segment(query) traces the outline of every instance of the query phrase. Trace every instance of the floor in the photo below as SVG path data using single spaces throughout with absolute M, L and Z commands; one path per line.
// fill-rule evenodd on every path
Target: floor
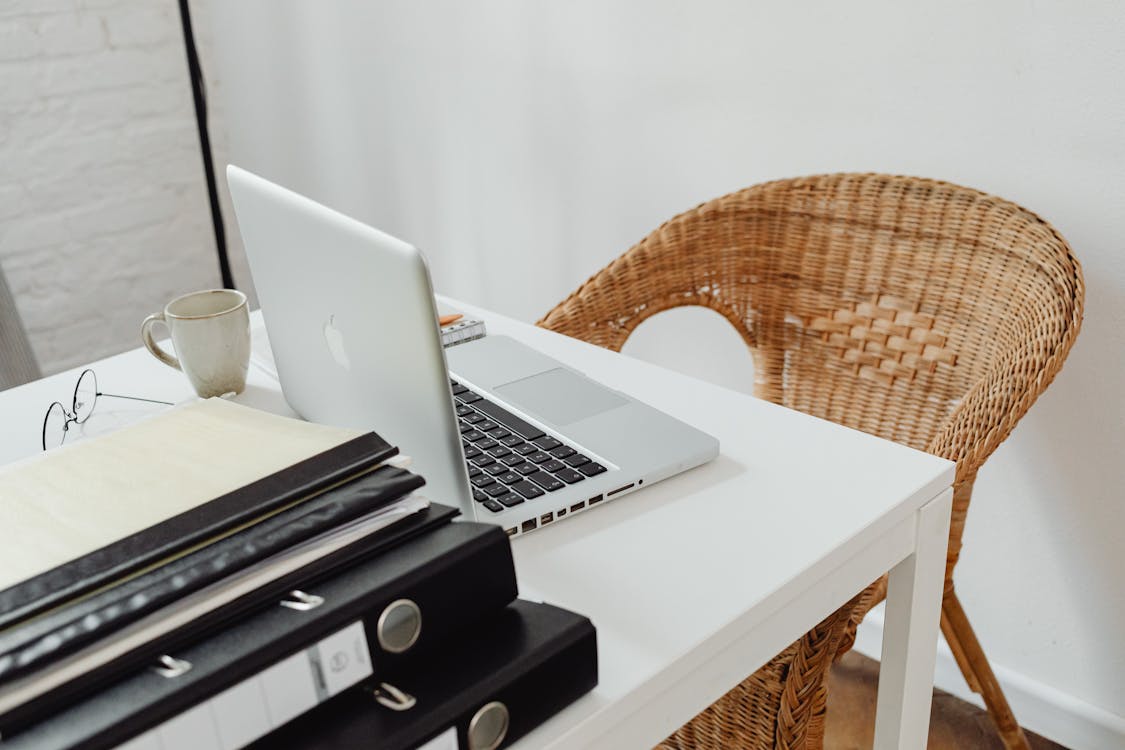
M 825 750 L 865 750 L 872 747 L 878 671 L 878 662 L 852 651 L 833 667 L 829 679 Z M 930 728 L 928 750 L 1003 750 L 1003 746 L 995 732 L 986 713 L 981 709 L 949 694 L 935 689 Z M 1032 750 L 1066 750 L 1062 746 L 1028 732 Z

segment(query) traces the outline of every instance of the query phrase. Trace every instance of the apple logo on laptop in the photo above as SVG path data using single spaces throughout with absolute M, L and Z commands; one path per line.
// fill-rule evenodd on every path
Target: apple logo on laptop
M 334 322 L 334 315 L 332 315 L 323 327 L 323 334 L 328 348 L 334 360 L 342 367 L 347 370 L 350 370 L 350 361 L 345 348 L 343 334 L 336 326 Z

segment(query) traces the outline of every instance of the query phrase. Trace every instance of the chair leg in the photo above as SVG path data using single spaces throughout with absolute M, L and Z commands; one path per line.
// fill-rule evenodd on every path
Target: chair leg
M 967 617 L 954 591 L 950 587 L 945 594 L 942 607 L 942 630 L 962 672 L 971 689 L 982 696 L 992 720 L 996 726 L 1001 739 L 1008 750 L 1031 750 L 1027 738 L 1016 720 Z
M 940 626 L 944 637 L 952 652 L 956 662 L 971 691 L 978 694 L 982 694 L 982 688 L 963 649 L 943 606 L 941 614 Z

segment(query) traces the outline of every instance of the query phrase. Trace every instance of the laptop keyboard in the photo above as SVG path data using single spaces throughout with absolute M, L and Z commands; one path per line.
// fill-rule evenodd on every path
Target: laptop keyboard
M 570 447 L 502 407 L 455 381 L 451 381 L 463 447 L 474 499 L 490 511 L 497 513 L 606 471 L 606 467 Z

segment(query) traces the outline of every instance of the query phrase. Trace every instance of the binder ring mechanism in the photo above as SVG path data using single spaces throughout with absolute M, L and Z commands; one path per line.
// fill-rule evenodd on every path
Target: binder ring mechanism
M 502 701 L 491 701 L 480 708 L 472 718 L 469 724 L 467 735 L 469 750 L 496 750 L 503 741 L 509 728 L 510 716 L 507 706 Z
M 377 687 L 371 688 L 372 695 L 376 702 L 389 709 L 398 712 L 406 711 L 414 707 L 417 702 L 415 697 L 388 683 L 382 682 Z
M 293 590 L 280 602 L 281 606 L 289 608 L 297 611 L 306 611 L 314 609 L 320 606 L 325 602 L 324 598 L 318 595 L 310 594 L 300 590 Z
M 390 653 L 396 654 L 405 652 L 415 645 L 420 635 L 422 624 L 422 614 L 418 605 L 412 600 L 403 598 L 394 601 L 387 605 L 380 615 L 376 625 L 377 640 L 381 648 Z

